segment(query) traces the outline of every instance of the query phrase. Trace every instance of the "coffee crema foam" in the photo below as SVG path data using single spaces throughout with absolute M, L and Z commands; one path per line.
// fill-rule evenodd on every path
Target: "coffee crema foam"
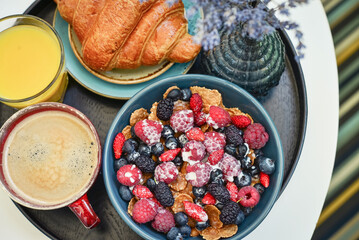
M 38 205 L 47 206 L 60 204 L 70 200 L 84 188 L 90 181 L 96 169 L 99 147 L 91 130 L 85 123 L 76 117 L 68 113 L 60 111 L 45 111 L 33 115 L 27 118 L 20 123 L 13 129 L 5 143 L 3 153 L 5 178 L 11 188 L 26 201 Z

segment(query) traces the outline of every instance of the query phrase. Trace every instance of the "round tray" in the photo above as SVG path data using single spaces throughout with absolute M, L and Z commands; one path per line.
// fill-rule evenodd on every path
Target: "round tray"
M 286 69 L 278 86 L 272 89 L 268 95 L 260 100 L 270 115 L 276 125 L 282 141 L 285 158 L 284 180 L 281 191 L 283 192 L 291 177 L 299 160 L 306 130 L 307 112 L 307 101 L 305 84 L 300 65 L 294 59 L 294 49 L 286 34 L 281 32 L 281 37 L 286 47 L 287 56 L 286 61 Z M 107 195 L 103 181 L 102 172 L 88 193 L 88 197 L 101 222 L 97 227 L 91 230 L 85 229 L 68 207 L 55 210 L 36 210 L 27 208 L 15 203 L 18 208 L 28 219 L 34 225 L 47 236 L 52 239 L 84 239 L 88 240 L 95 239 L 142 239 L 136 233 L 131 230 L 116 212 Z M 101 144 L 105 141 L 107 132 L 115 116 L 125 101 L 106 98 L 95 94 L 85 89 L 69 76 L 69 84 L 63 102 L 80 110 L 92 121 L 100 136 Z M 51 23 L 56 6 L 52 0 L 38 0 L 25 11 L 25 13 L 38 16 Z M 0 103 L 0 126 L 17 110 Z M 196 62 L 189 73 L 201 73 L 201 69 Z

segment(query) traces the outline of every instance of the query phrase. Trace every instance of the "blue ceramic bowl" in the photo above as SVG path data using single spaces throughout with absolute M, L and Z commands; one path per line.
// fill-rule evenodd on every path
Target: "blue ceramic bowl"
M 188 74 L 165 79 L 150 85 L 139 92 L 126 103 L 117 114 L 109 130 L 103 150 L 103 173 L 105 185 L 110 199 L 115 209 L 122 218 L 137 234 L 146 239 L 151 239 L 155 240 L 162 239 L 166 239 L 166 235 L 155 231 L 151 228 L 150 224 L 139 224 L 133 221 L 127 212 L 127 207 L 128 203 L 122 200 L 118 191 L 119 184 L 116 178 L 116 173 L 114 169 L 114 160 L 112 145 L 115 137 L 129 122 L 131 113 L 137 109 L 143 107 L 150 110 L 152 103 L 160 100 L 165 90 L 171 86 L 175 85 L 181 88 L 187 88 L 191 86 L 201 86 L 212 89 L 216 89 L 222 94 L 223 102 L 226 107 L 237 107 L 252 116 L 255 122 L 261 123 L 266 129 L 270 137 L 268 142 L 263 149 L 264 154 L 276 161 L 276 168 L 275 172 L 271 177 L 270 185 L 263 194 L 257 206 L 253 208 L 252 212 L 239 227 L 237 234 L 228 239 L 241 239 L 252 231 L 260 224 L 270 211 L 276 200 L 280 190 L 283 178 L 284 164 L 284 159 L 281 142 L 276 128 L 267 112 L 257 100 L 244 90 L 238 86 L 229 82 L 215 77 L 204 75 L 192 75 Z M 201 237 L 197 237 L 192 239 L 202 239 Z

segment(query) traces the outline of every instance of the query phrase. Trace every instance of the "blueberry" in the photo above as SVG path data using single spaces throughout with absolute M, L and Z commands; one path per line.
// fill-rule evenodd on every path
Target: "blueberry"
M 263 194 L 265 190 L 265 188 L 261 183 L 257 183 L 252 187 L 256 188 L 259 193 L 259 194 Z
M 170 240 L 174 240 L 181 239 L 177 237 L 180 237 L 180 232 L 179 228 L 175 227 L 172 227 L 168 233 L 167 234 L 167 239 Z
M 132 138 L 128 139 L 124 142 L 124 144 L 122 148 L 123 153 L 125 153 L 129 154 L 136 150 L 137 150 L 138 146 L 138 145 L 137 141 Z
M 224 204 L 220 202 L 219 201 L 216 205 L 216 207 L 220 210 L 222 210 L 224 206 Z
M 203 198 L 206 192 L 206 187 L 204 186 L 200 187 L 194 187 L 193 186 L 192 191 L 195 197 L 202 198 Z
M 170 138 L 168 137 L 173 137 L 175 133 L 174 132 L 174 131 L 170 125 L 165 125 L 164 124 L 163 129 L 161 133 L 161 136 L 165 139 Z
M 242 129 L 239 129 L 239 132 L 238 132 L 240 136 L 243 136 L 244 133 Z
M 185 226 L 181 226 L 179 229 L 181 234 L 183 238 L 186 238 L 190 236 L 191 232 L 191 227 L 187 226 L 189 225 L 183 225 Z
M 269 158 L 262 156 L 261 156 L 257 158 L 257 161 L 260 172 L 261 170 L 262 172 L 270 175 L 270 174 L 274 173 L 275 169 L 275 164 L 273 160 Z
M 223 174 L 221 170 L 222 169 L 213 169 L 215 170 L 211 171 L 210 176 L 210 182 L 214 183 L 223 184 L 224 182 L 223 178 Z
M 164 151 L 164 147 L 161 142 L 159 142 L 157 143 L 151 147 L 151 151 L 155 156 L 159 157 Z
M 241 188 L 245 186 L 249 186 L 250 185 L 252 180 L 251 176 L 247 173 L 246 172 L 242 172 L 241 176 L 239 177 L 235 177 L 234 181 L 237 187 Z
M 154 179 L 152 178 L 151 178 L 146 181 L 146 185 L 151 192 L 155 192 L 154 191 L 156 187 L 156 183 Z
M 126 155 L 126 160 L 131 164 L 135 164 L 136 159 L 140 157 L 140 155 L 137 151 L 133 151 L 132 153 Z
M 183 160 L 181 156 L 176 156 L 174 160 L 171 161 L 177 166 L 181 166 L 183 164 Z
M 252 165 L 247 171 L 252 177 L 259 174 L 259 172 L 260 172 L 258 167 L 256 165 Z
M 170 137 L 166 139 L 165 144 L 166 148 L 169 149 L 175 149 L 177 148 L 179 144 L 176 138 L 174 137 Z
M 114 161 L 114 167 L 115 171 L 117 171 L 123 166 L 129 163 L 127 161 L 125 158 L 121 158 L 119 159 Z
M 174 101 L 176 101 L 180 99 L 181 95 L 181 91 L 178 89 L 174 89 L 172 90 L 168 93 L 167 98 L 169 98 L 173 100 Z
M 197 197 L 196 199 L 195 197 L 194 203 L 202 207 L 204 207 L 204 203 L 203 205 L 202 199 Z
M 263 156 L 264 156 L 264 152 L 263 154 L 262 150 L 258 149 L 255 149 L 254 152 L 256 157 Z
M 224 151 L 229 154 L 235 157 L 236 158 L 238 158 L 237 149 L 236 151 L 236 146 L 231 144 L 227 144 L 229 145 L 226 145 Z
M 246 153 L 248 148 L 247 148 L 246 144 L 241 144 L 243 145 L 239 145 L 238 150 L 238 158 L 240 159 L 244 158 L 244 157 Z
M 179 143 L 180 146 L 179 147 L 183 148 L 188 141 L 188 140 L 185 134 L 183 134 L 178 137 L 178 141 L 180 144 Z
M 133 195 L 130 189 L 129 188 L 129 187 L 122 185 L 120 185 L 119 189 L 119 193 L 120 195 L 123 200 L 129 202 L 133 197 Z
M 143 143 L 142 142 L 138 148 L 138 153 L 139 151 L 140 155 L 142 155 L 146 156 L 151 157 L 151 150 L 149 146 Z
M 195 226 L 197 230 L 201 231 L 207 228 L 208 226 L 209 228 L 210 223 L 209 225 L 209 221 L 205 221 L 207 222 L 197 222 L 196 226 Z
M 249 157 L 244 157 L 246 158 L 242 158 L 240 161 L 241 163 L 241 167 L 246 170 L 249 169 L 252 165 L 252 161 Z
M 252 208 L 250 207 L 241 207 L 241 209 L 244 215 L 247 216 L 252 212 Z
M 137 139 L 138 138 L 135 133 L 134 126 L 132 126 L 130 130 L 130 131 L 132 138 L 133 138 Z
M 183 212 L 179 212 L 175 214 L 174 217 L 175 221 L 178 226 L 183 226 L 187 224 L 188 222 L 188 216 Z
M 244 212 L 241 210 L 240 210 L 237 216 L 234 224 L 238 225 L 242 223 L 244 221 L 245 217 Z
M 192 95 L 192 93 L 190 89 L 188 88 L 184 88 L 186 89 L 182 89 L 181 92 L 181 100 L 186 101 L 190 101 L 190 99 Z
M 220 133 L 224 133 L 225 129 L 225 127 L 221 127 L 223 128 L 218 128 L 216 131 Z

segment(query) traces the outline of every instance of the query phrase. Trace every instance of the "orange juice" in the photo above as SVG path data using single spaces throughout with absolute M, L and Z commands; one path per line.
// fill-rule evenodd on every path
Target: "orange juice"
M 0 32 L 0 100 L 6 104 L 17 108 L 21 108 L 35 103 L 47 101 L 60 101 L 67 84 L 67 80 L 64 68 L 62 46 L 53 31 L 44 23 L 42 22 L 38 25 L 27 24 L 23 25 L 17 25 L 6 29 Z

